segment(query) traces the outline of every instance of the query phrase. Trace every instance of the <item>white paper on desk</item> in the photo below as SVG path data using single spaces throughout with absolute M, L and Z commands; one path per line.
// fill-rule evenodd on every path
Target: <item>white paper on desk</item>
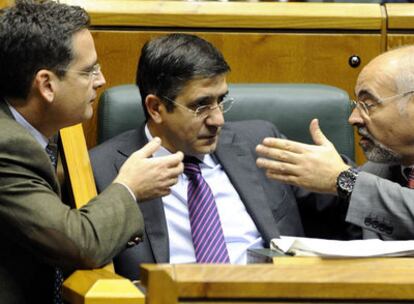
M 344 241 L 327 240 L 323 239 L 281 236 L 279 239 L 271 239 L 270 249 L 278 249 L 284 252 L 291 252 L 298 256 L 316 256 L 336 258 L 347 257 L 370 257 L 393 256 L 414 256 L 414 241 L 384 241 L 377 239 L 364 240 Z

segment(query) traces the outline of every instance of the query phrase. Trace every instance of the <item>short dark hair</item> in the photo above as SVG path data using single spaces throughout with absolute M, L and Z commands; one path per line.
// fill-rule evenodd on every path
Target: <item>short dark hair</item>
M 139 88 L 146 117 L 148 118 L 148 114 L 145 105 L 145 99 L 147 95 L 154 94 L 160 98 L 165 97 L 174 100 L 188 81 L 198 78 L 209 78 L 229 72 L 230 68 L 220 51 L 207 41 L 197 36 L 188 34 L 179 34 L 175 33 L 159 37 L 147 42 L 142 49 L 137 71 L 136 82 Z M 167 106 L 167 110 L 172 111 L 174 105 L 167 100 L 163 100 Z
M 6 97 L 27 98 L 35 74 L 41 69 L 53 70 L 60 78 L 65 74 L 64 70 L 73 59 L 72 44 L 73 34 L 89 26 L 90 20 L 89 16 L 85 10 L 76 6 L 71 6 L 50 1 L 17 0 L 15 5 L 0 11 L 0 94 Z

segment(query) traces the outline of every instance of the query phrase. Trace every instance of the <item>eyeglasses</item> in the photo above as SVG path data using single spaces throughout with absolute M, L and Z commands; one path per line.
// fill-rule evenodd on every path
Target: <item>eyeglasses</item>
M 413 93 L 414 93 L 414 90 L 407 92 L 387 97 L 380 99 L 376 99 L 376 101 L 370 101 L 370 102 L 358 100 L 351 100 L 351 102 L 354 108 L 356 108 L 355 107 L 359 109 L 369 116 L 370 114 L 370 110 L 374 108 L 379 104 L 383 104 L 387 101 L 391 100 L 398 97 L 404 97 Z
M 89 78 L 97 77 L 100 75 L 101 71 L 101 67 L 99 63 L 94 64 L 92 67 L 89 71 L 85 71 L 68 69 L 58 69 L 61 71 L 71 72 L 75 72 L 82 75 L 86 76 Z
M 181 108 L 182 108 L 191 113 L 196 117 L 200 118 L 204 118 L 210 115 L 212 111 L 213 111 L 218 108 L 222 113 L 225 113 L 229 111 L 233 105 L 235 101 L 235 99 L 230 97 L 223 100 L 223 101 L 219 102 L 215 105 L 205 105 L 199 106 L 194 110 L 191 109 L 165 96 L 162 96 L 162 98 L 168 101 Z

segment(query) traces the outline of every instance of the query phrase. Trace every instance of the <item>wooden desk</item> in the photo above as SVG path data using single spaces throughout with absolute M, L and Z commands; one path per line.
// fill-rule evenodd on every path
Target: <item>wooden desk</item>
M 218 303 L 228 301 L 232 303 L 257 303 L 261 301 L 268 303 L 320 303 L 325 300 L 329 303 L 394 303 L 400 301 L 414 301 L 414 259 L 403 258 L 327 260 L 303 258 L 275 258 L 275 265 L 263 264 L 242 266 L 228 265 L 146 265 L 142 266 L 143 284 L 148 288 L 147 299 L 148 304 L 161 303 L 165 304 L 176 303 L 202 303 L 213 302 Z

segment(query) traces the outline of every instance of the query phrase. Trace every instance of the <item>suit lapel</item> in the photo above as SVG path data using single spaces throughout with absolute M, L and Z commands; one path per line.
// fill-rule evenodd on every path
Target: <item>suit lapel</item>
M 5 99 L 4 98 L 0 96 L 0 118 L 10 119 L 15 121 L 15 119 L 7 104 Z M 50 184 L 53 189 L 54 192 L 60 197 L 61 197 L 61 189 L 58 178 L 57 177 L 56 170 L 51 165 L 51 169 L 50 173 L 51 179 L 49 180 Z M 22 125 L 21 128 L 25 130 L 25 132 L 29 133 L 30 134 Z M 17 121 L 15 122 L 20 125 Z M 49 160 L 49 156 L 47 156 L 48 158 Z
M 277 237 L 280 234 L 277 228 L 277 224 L 272 214 L 272 210 L 269 207 L 265 193 L 258 174 L 258 169 L 255 164 L 255 160 L 249 150 L 247 143 L 238 141 L 235 134 L 231 131 L 223 128 L 215 154 L 219 160 L 229 178 L 245 206 L 247 211 L 252 218 L 262 236 L 266 242 L 271 238 Z
M 0 118 L 12 118 L 13 120 L 13 116 L 8 106 L 7 105 L 6 101 L 0 95 Z
M 169 251 L 168 230 L 166 222 L 162 199 L 158 198 L 147 202 L 139 203 L 139 206 L 144 218 L 146 236 L 153 253 L 156 263 L 169 263 Z M 148 142 L 145 133 L 144 124 L 137 131 L 136 135 L 133 141 L 129 141 L 121 145 L 121 148 L 119 148 L 117 157 L 115 164 L 117 172 L 125 161 L 131 154 L 144 146 Z

